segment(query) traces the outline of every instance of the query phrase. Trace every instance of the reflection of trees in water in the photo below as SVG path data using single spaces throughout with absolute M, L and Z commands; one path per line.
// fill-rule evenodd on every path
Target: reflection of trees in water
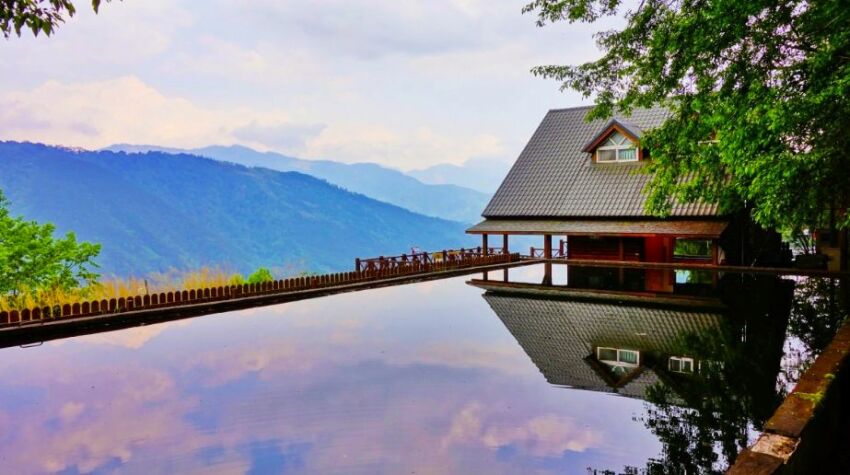
M 588 474 L 721 474 L 751 442 L 750 438 L 760 431 L 804 370 L 829 343 L 848 313 L 850 287 L 834 279 L 811 278 L 792 281 L 768 275 L 727 275 L 720 281 L 720 293 L 729 310 L 723 324 L 709 330 L 681 335 L 673 347 L 674 354 L 693 357 L 701 366 L 693 376 L 668 372 L 664 357 L 655 361 L 655 369 L 661 380 L 648 388 L 645 394 L 646 414 L 640 419 L 662 444 L 662 453 L 643 467 L 626 467 L 621 471 L 588 469 Z
M 820 353 L 829 343 L 836 332 L 847 316 L 846 286 L 836 279 L 816 278 L 799 279 L 795 288 L 788 328 L 789 338 L 786 344 L 782 373 L 778 384 L 789 390 Z
M 651 386 L 646 392 L 647 410 L 644 423 L 663 443 L 662 456 L 647 463 L 646 472 L 652 474 L 680 474 L 717 473 L 719 466 L 731 462 L 748 441 L 748 430 L 754 417 L 752 408 L 774 402 L 756 400 L 763 392 L 752 390 L 753 375 L 761 370 L 743 351 L 729 345 L 728 328 L 723 331 L 689 335 L 683 339 L 682 351 L 699 357 L 704 362 L 701 373 L 692 377 L 683 376 Z M 723 362 L 711 364 L 707 362 Z
M 749 445 L 751 430 L 760 430 L 785 396 L 785 388 L 777 386 L 777 382 L 791 307 L 806 301 L 819 302 L 819 297 L 807 294 L 810 289 L 801 289 L 792 296 L 790 282 L 773 277 L 736 276 L 729 279 L 724 298 L 730 309 L 728 318 L 718 330 L 683 335 L 679 344 L 681 353 L 695 356 L 702 362 L 701 372 L 692 376 L 670 374 L 661 382 L 649 388 L 646 394 L 647 412 L 643 422 L 664 444 L 659 457 L 648 462 L 644 472 L 650 474 L 697 474 L 720 473 L 734 461 L 740 451 Z M 800 339 L 807 343 L 828 342 L 830 329 L 834 332 L 836 325 L 818 320 L 810 310 L 791 317 L 809 323 L 800 327 L 818 338 Z

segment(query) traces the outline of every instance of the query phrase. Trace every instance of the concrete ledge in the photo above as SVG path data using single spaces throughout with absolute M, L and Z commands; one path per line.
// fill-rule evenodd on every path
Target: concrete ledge
M 791 394 L 786 398 L 765 425 L 764 430 L 755 443 L 740 454 L 726 474 L 793 474 L 826 473 L 826 466 L 842 444 L 848 445 L 842 438 L 850 437 L 850 408 L 846 403 L 850 395 L 850 321 L 840 328 L 831 342 L 810 367 L 801 377 Z
M 778 473 L 784 463 L 783 459 L 767 454 L 757 452 L 747 449 L 738 455 L 735 463 L 727 472 L 728 475 L 767 475 Z

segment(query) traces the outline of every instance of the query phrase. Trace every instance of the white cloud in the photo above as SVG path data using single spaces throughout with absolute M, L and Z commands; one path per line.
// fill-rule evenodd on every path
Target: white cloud
M 69 84 L 50 81 L 27 91 L 13 91 L 0 94 L 0 127 L 2 139 L 36 141 L 95 149 L 116 143 L 136 143 L 188 148 L 216 144 L 240 143 L 260 149 L 299 154 L 308 158 L 327 158 L 350 162 L 371 161 L 407 168 L 413 168 L 439 161 L 458 163 L 474 157 L 497 155 L 505 151 L 499 137 L 485 134 L 472 135 L 435 131 L 427 127 L 417 127 L 407 130 L 401 127 L 353 122 L 328 125 L 290 120 L 284 111 L 256 111 L 245 108 L 215 109 L 202 107 L 182 97 L 167 96 L 135 77 L 123 77 L 112 80 Z
M 471 158 L 514 159 L 547 109 L 579 103 L 580 96 L 559 94 L 556 83 L 532 77 L 527 70 L 536 64 L 582 62 L 597 55 L 591 32 L 612 26 L 558 25 L 541 29 L 534 26 L 534 17 L 520 14 L 521 3 L 474 0 L 385 0 L 302 2 L 212 0 L 201 7 L 188 0 L 108 3 L 97 16 L 84 7 L 51 38 L 13 38 L 0 48 L 0 63 L 15 73 L 0 77 L 0 137 L 92 148 L 120 142 L 186 147 L 234 143 L 301 156 L 353 162 L 374 161 L 400 169 L 421 168 L 443 162 L 459 164 Z
M 486 134 L 469 135 L 442 131 L 438 132 L 427 127 L 417 127 L 409 130 L 399 127 L 393 128 L 380 124 L 347 123 L 330 126 L 315 138 L 307 142 L 307 156 L 317 158 L 334 158 L 349 162 L 378 162 L 406 169 L 417 168 L 427 164 L 443 162 L 461 163 L 470 158 L 492 156 L 502 154 L 506 151 L 500 137 Z
M 206 143 L 217 138 L 228 115 L 200 108 L 185 99 L 168 97 L 134 77 L 124 77 L 112 80 L 71 84 L 49 81 L 29 91 L 17 91 L 0 94 L 0 127 L 5 139 L 22 139 L 94 148 L 117 142 L 158 143 L 186 146 Z M 86 124 L 88 128 L 81 128 L 78 124 Z M 28 120 L 19 120 L 25 114 Z
M 262 124 L 253 120 L 251 123 L 233 130 L 233 134 L 236 139 L 252 143 L 259 143 L 269 148 L 282 151 L 299 151 L 303 150 L 306 142 L 320 134 L 327 126 L 323 124 L 290 124 L 286 123 L 270 125 Z

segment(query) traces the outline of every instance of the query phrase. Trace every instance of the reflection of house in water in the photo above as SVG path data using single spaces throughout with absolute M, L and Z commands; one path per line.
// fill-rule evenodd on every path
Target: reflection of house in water
M 645 470 L 627 466 L 625 473 L 714 473 L 725 463 L 731 463 L 740 449 L 748 445 L 751 429 L 760 430 L 784 397 L 777 384 L 790 309 L 793 283 L 773 275 L 713 274 L 703 283 L 677 278 L 666 292 L 642 284 L 647 280 L 630 269 L 573 269 L 563 272 L 568 281 L 557 285 L 479 279 L 469 283 L 486 290 L 483 297 L 550 384 L 639 398 L 647 401 L 643 422 L 664 446 L 658 458 L 648 459 Z
M 719 312 L 694 309 L 677 309 L 544 297 L 517 293 L 487 292 L 483 297 L 551 384 L 615 393 L 642 398 L 647 387 L 669 377 L 671 373 L 691 373 L 700 371 L 701 361 L 693 355 L 681 353 L 680 338 L 687 334 L 717 331 L 723 317 Z
M 598 298 L 606 295 L 620 300 L 624 299 L 650 301 L 654 303 L 665 302 L 688 306 L 701 305 L 711 307 L 722 306 L 718 297 L 720 273 L 712 269 L 672 269 L 576 266 L 563 263 L 546 263 L 531 269 L 505 269 L 499 272 L 486 273 L 482 282 L 486 281 L 488 288 L 500 288 L 506 290 L 532 289 L 541 292 L 551 289 L 556 295 Z
M 732 273 L 719 278 L 715 272 L 695 277 L 672 270 L 605 268 L 572 268 L 567 271 L 567 283 L 545 285 L 497 280 L 471 280 L 472 284 L 488 291 L 482 296 L 551 384 L 643 397 L 647 387 L 659 382 L 679 393 L 688 393 L 694 375 L 720 372 L 745 382 L 747 393 L 772 394 L 781 356 L 790 303 L 790 287 L 774 276 L 744 276 Z M 664 272 L 665 278 L 673 277 L 673 284 L 662 290 L 646 284 L 646 273 Z

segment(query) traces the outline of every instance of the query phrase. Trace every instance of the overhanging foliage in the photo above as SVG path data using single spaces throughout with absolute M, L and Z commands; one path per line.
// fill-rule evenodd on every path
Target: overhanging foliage
M 847 208 L 850 177 L 850 11 L 845 1 L 767 0 L 644 0 L 637 4 L 615 0 L 536 0 L 524 6 L 524 12 L 535 12 L 540 26 L 554 22 L 593 22 L 604 16 L 624 14 L 628 24 L 621 29 L 601 32 L 596 36 L 604 55 L 596 61 L 574 66 L 549 65 L 532 69 L 534 74 L 562 81 L 562 87 L 576 90 L 597 102 L 590 118 L 609 117 L 614 110 L 663 104 L 672 110 L 670 120 L 644 137 L 643 145 L 651 151 L 653 178 L 648 187 L 650 211 L 662 216 L 669 212 L 672 201 L 718 201 L 725 212 L 748 209 L 761 225 L 790 229 L 819 224 L 828 210 Z M 845 214 L 836 224 L 846 228 L 850 221 Z

